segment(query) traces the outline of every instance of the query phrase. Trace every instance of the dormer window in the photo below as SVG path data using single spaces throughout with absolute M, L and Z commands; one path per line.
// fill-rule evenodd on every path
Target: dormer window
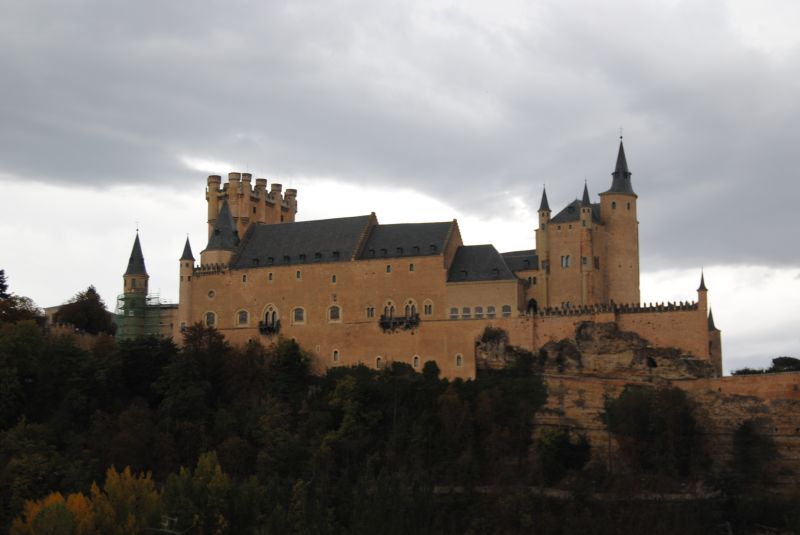
M 316 252 L 314 255 L 315 262 L 316 261 L 320 261 L 322 258 L 322 253 L 320 252 Z
M 290 264 L 290 256 L 286 255 L 283 258 L 284 265 L 285 264 Z
M 420 250 L 419 246 L 413 246 L 412 250 L 414 254 L 418 254 L 420 251 Z
M 369 252 L 370 256 L 374 257 L 376 252 L 375 249 L 370 249 Z
M 340 252 L 338 251 L 333 251 L 332 254 L 334 260 L 339 260 L 340 258 Z
M 404 251 L 403 247 L 397 247 L 397 254 L 399 255 L 403 255 L 404 253 Z
M 379 251 L 381 252 L 381 256 L 386 257 L 388 253 L 387 249 L 383 248 Z
M 268 257 L 267 262 L 268 265 L 273 265 L 274 263 L 274 257 Z
M 434 244 L 430 244 L 430 251 L 433 253 L 435 253 L 437 249 L 437 246 Z
M 306 260 L 306 255 L 304 254 L 300 254 L 299 257 L 300 262 L 305 262 Z

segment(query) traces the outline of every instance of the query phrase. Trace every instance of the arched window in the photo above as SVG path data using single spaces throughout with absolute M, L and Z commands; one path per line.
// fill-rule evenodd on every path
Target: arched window
M 418 369 L 420 364 L 420 359 L 419 355 L 414 355 L 412 359 L 412 366 L 414 369 Z
M 459 368 L 463 366 L 463 358 L 461 354 L 456 354 L 455 359 L 455 363 L 456 367 L 460 367 Z
M 495 306 L 491 305 L 487 307 L 487 312 L 486 314 L 488 319 L 494 319 L 496 315 L 496 313 Z
M 336 283 L 337 282 L 337 278 L 335 274 L 331 276 L 331 281 L 332 283 Z
M 383 367 L 383 360 L 381 356 L 377 356 L 375 360 L 375 363 L 376 369 L 382 369 Z
M 334 322 L 340 321 L 341 317 L 341 311 L 339 306 L 334 305 L 329 308 L 328 313 L 328 317 L 329 321 Z
M 426 300 L 424 303 L 423 307 L 424 315 L 429 316 L 433 315 L 433 304 L 430 300 Z
M 245 310 L 241 310 L 237 312 L 237 324 L 241 326 L 247 325 L 249 317 L 248 316 L 248 312 Z
M 264 307 L 262 314 L 263 320 L 264 325 L 270 327 L 276 327 L 279 322 L 279 316 L 277 308 L 273 304 L 269 304 Z
M 394 317 L 395 313 L 395 306 L 393 302 L 388 300 L 385 304 L 384 309 L 384 314 L 383 312 L 384 317 L 389 318 L 390 318 Z
M 471 317 L 471 308 L 469 307 L 463 307 L 462 310 L 462 319 L 470 319 Z
M 417 309 L 416 304 L 413 299 L 409 299 L 406 303 L 404 312 L 406 317 L 412 317 L 417 315 Z
M 332 353 L 332 360 L 334 363 L 338 363 L 340 359 L 340 355 L 339 350 L 335 349 L 334 349 Z
M 298 307 L 293 310 L 293 323 L 298 324 L 305 323 L 305 312 L 302 307 Z
M 205 315 L 205 320 L 206 326 L 210 327 L 214 327 L 216 324 L 216 314 L 213 312 L 207 312 Z
M 614 201 L 612 201 L 612 209 L 616 209 L 616 202 Z
M 507 317 L 506 318 L 511 316 L 511 306 L 509 305 L 503 305 L 502 308 L 502 313 L 503 317 Z

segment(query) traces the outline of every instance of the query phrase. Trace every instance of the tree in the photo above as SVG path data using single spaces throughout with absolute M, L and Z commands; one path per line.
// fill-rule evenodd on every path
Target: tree
M 116 327 L 112 320 L 104 302 L 93 286 L 89 286 L 86 290 L 78 293 L 65 304 L 61 306 L 55 317 L 57 323 L 71 324 L 76 328 L 91 334 L 97 334 L 101 332 L 113 334 Z
M 6 299 L 11 296 L 7 292 L 8 290 L 8 285 L 6 277 L 4 270 L 0 270 L 0 299 Z

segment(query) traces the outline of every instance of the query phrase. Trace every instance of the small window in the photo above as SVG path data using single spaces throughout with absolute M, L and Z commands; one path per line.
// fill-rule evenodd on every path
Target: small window
M 341 312 L 339 306 L 334 305 L 329 308 L 328 315 L 329 321 L 335 322 L 336 321 L 340 321 L 340 316 Z
M 409 266 L 409 272 L 413 272 L 415 271 L 415 267 L 414 263 L 410 263 Z
M 631 206 L 631 203 L 629 202 L 627 202 L 627 210 L 630 210 Z
M 187 282 L 191 282 L 192 277 L 191 276 L 187 276 Z
M 459 368 L 463 366 L 463 358 L 461 354 L 456 354 L 455 359 L 455 363 L 456 367 L 460 367 Z
M 214 327 L 216 323 L 216 317 L 215 313 L 211 312 L 207 312 L 205 316 L 205 320 L 206 326 L 210 327 Z
M 375 255 L 375 249 L 370 249 L 369 252 L 370 256 L 374 257 Z
M 568 225 L 568 230 L 572 230 L 572 228 L 573 228 L 571 224 Z
M 495 306 L 490 305 L 487 308 L 486 314 L 488 319 L 494 319 L 496 316 Z
M 259 258 L 254 258 L 252 259 L 252 263 L 254 266 L 258 266 L 260 261 Z
M 256 209 L 255 205 L 252 209 L 252 213 L 255 214 L 256 214 Z
M 588 261 L 588 258 L 584 256 L 582 256 L 581 259 L 581 264 L 583 265 L 587 265 Z
M 471 317 L 471 308 L 469 307 L 463 307 L 462 310 L 462 319 L 470 319 Z
M 373 307 L 367 307 L 366 310 L 366 317 L 369 318 L 374 318 L 375 314 L 375 308 Z
M 283 263 L 286 264 L 290 264 L 291 260 L 290 261 L 290 256 L 286 255 L 283 258 Z
M 584 229 L 587 225 L 585 220 L 583 220 L 582 222 L 581 220 L 582 227 L 584 227 Z
M 533 284 L 533 279 L 532 277 L 528 277 L 527 280 L 528 284 L 531 285 Z
M 131 288 L 136 288 L 136 281 L 137 283 L 136 279 L 131 279 Z
M 414 254 L 419 254 L 420 250 L 419 246 L 414 246 L 413 245 L 412 250 Z
M 245 274 L 246 275 L 242 275 L 242 282 L 245 283 L 247 282 L 247 275 Z
M 476 306 L 475 309 L 475 318 L 478 319 L 482 319 L 483 317 L 483 307 L 479 306 Z
M 213 299 L 215 296 L 215 291 L 213 290 L 209 290 L 207 294 L 207 295 L 209 299 Z
M 398 256 L 402 256 L 404 254 L 404 250 L 403 247 L 397 247 L 396 252 Z
M 600 258 L 596 256 L 594 258 L 594 268 L 596 269 L 600 269 Z
M 616 202 L 614 201 L 612 201 L 612 209 L 616 209 Z
M 305 262 L 306 260 L 306 255 L 304 254 L 300 254 L 299 257 L 300 262 Z
M 340 253 L 337 249 L 337 251 L 333 251 L 332 255 L 334 260 L 339 260 L 340 258 Z
M 322 253 L 320 252 L 316 252 L 314 255 L 314 260 L 316 261 L 320 261 L 322 258 Z
M 247 325 L 248 321 L 248 312 L 244 310 L 242 310 L 237 313 L 237 324 L 240 325 Z
M 267 278 L 267 279 L 269 282 L 273 281 L 273 273 L 271 272 L 269 272 Z
M 502 316 L 506 318 L 511 316 L 511 306 L 509 305 L 503 305 L 502 308 Z
M 431 316 L 433 307 L 432 303 L 428 302 L 426 302 L 423 307 L 424 313 L 424 315 L 429 316 Z
M 294 323 L 304 323 L 305 321 L 305 312 L 303 308 L 294 308 L 293 315 L 293 319 Z
M 391 273 L 392 271 L 392 266 L 390 265 L 386 265 L 386 273 Z
M 568 255 L 565 255 L 561 256 L 561 267 L 564 268 L 568 268 L 570 265 L 570 256 Z
M 537 283 L 537 279 L 534 275 L 534 277 L 532 277 L 532 285 L 536 285 Z
M 383 368 L 383 360 L 381 356 L 377 356 L 375 360 L 376 369 L 380 369 L 379 370 Z
M 301 272 L 302 271 L 298 270 L 296 272 L 296 279 L 301 279 Z
M 420 359 L 419 355 L 414 355 L 412 359 L 412 366 L 414 369 L 418 369 L 420 364 Z
M 431 244 L 430 247 L 430 252 L 435 253 L 437 250 L 437 246 L 435 244 Z
M 380 250 L 381 256 L 386 257 L 388 254 L 388 250 L 385 248 L 383 248 Z
M 459 317 L 459 313 L 458 308 L 454 307 L 451 307 L 449 313 L 449 318 L 452 320 L 457 320 Z
M 335 274 L 331 276 L 331 283 L 335 283 L 334 284 L 337 282 L 337 278 Z
M 561 229 L 561 225 L 558 225 L 557 228 L 558 231 L 562 230 Z
M 268 257 L 267 260 L 267 264 L 269 265 L 273 265 L 274 263 L 274 257 Z
M 338 350 L 333 350 L 332 355 L 332 360 L 334 363 L 338 363 L 340 359 L 340 354 Z

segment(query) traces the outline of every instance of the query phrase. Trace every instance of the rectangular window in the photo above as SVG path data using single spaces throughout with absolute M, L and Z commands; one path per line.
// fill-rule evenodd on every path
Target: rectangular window
M 458 308 L 454 307 L 452 307 L 451 309 L 450 307 L 449 318 L 452 320 L 457 320 L 459 317 L 459 313 Z
M 483 308 L 480 306 L 476 306 L 475 309 L 475 318 L 478 319 L 482 319 L 483 317 Z
M 302 271 L 298 270 L 296 272 L 296 279 L 301 279 L 301 272 Z
M 471 308 L 469 307 L 463 307 L 462 310 L 462 319 L 470 319 L 471 317 Z
M 409 270 L 410 272 L 414 272 L 415 270 L 415 265 L 412 263 L 410 263 L 409 266 Z
M 366 317 L 369 318 L 374 318 L 375 312 L 375 308 L 373 307 L 367 307 L 366 310 Z
M 494 319 L 496 316 L 495 306 L 488 306 L 487 309 L 487 314 L 486 314 L 488 319 Z

